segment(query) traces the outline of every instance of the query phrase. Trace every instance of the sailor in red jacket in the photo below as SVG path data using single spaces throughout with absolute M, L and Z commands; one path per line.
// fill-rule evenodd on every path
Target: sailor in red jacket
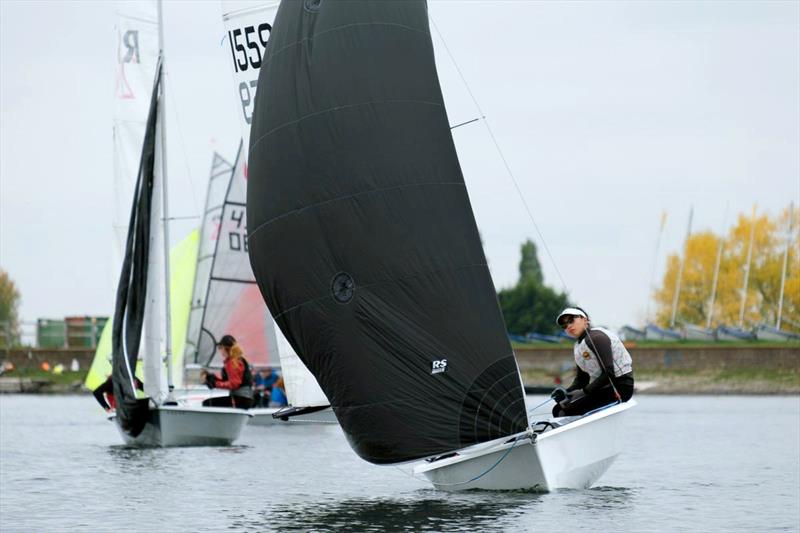
M 227 389 L 231 391 L 229 398 L 219 399 L 211 402 L 207 401 L 203 405 L 230 406 L 245 409 L 251 408 L 253 401 L 253 380 L 250 366 L 243 355 L 243 351 L 233 336 L 225 334 L 217 344 L 217 348 L 221 351 L 224 360 L 222 372 L 220 376 L 202 371 L 200 377 L 209 388 Z

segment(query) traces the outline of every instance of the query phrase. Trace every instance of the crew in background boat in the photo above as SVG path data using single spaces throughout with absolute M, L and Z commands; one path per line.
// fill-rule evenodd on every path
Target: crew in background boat
M 286 395 L 285 389 L 285 385 L 283 377 L 281 375 L 274 384 L 271 391 L 270 398 L 269 407 L 283 407 L 288 405 L 288 399 Z
M 265 407 L 269 405 L 271 397 L 271 390 L 280 377 L 278 373 L 274 371 L 271 367 L 266 367 L 255 372 L 254 381 L 254 407 Z
M 572 383 L 566 390 L 559 388 L 554 391 L 552 397 L 557 403 L 552 410 L 555 417 L 581 415 L 593 410 L 619 401 L 626 402 L 632 397 L 634 388 L 634 379 L 631 356 L 617 335 L 604 328 L 590 326 L 589 315 L 581 308 L 576 306 L 564 309 L 557 318 L 557 322 L 571 337 L 575 338 L 574 353 L 576 364 L 576 375 Z
M 253 378 L 249 363 L 245 359 L 242 349 L 233 336 L 226 334 L 217 344 L 217 349 L 221 351 L 224 359 L 221 376 L 201 370 L 200 378 L 210 388 L 227 389 L 231 391 L 229 396 L 224 398 L 212 398 L 203 402 L 204 406 L 222 406 L 249 409 L 253 403 Z
M 101 406 L 106 412 L 110 412 L 116 409 L 116 401 L 113 390 L 113 382 L 110 374 L 104 382 L 92 391 L 95 398 Z M 135 378 L 135 385 L 138 390 L 143 391 L 143 383 L 139 378 Z

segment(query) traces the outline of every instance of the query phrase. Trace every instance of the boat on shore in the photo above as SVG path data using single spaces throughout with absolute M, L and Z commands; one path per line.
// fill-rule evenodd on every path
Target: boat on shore
M 754 329 L 754 334 L 758 340 L 783 341 L 800 341 L 800 334 L 790 332 L 774 327 L 761 324 Z

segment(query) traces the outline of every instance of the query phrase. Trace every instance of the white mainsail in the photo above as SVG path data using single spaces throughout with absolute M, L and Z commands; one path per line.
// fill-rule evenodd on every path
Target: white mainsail
M 203 233 L 193 300 L 193 313 L 187 339 L 186 363 L 204 366 L 222 366 L 222 361 L 216 349 L 216 343 L 226 334 L 233 335 L 242 347 L 249 362 L 255 367 L 278 366 L 275 332 L 254 278 L 247 253 L 246 188 L 246 167 L 241 147 L 232 171 L 212 176 L 204 214 Z
M 131 200 L 138 171 L 150 99 L 158 57 L 157 4 L 153 1 L 121 1 L 118 5 L 116 28 L 116 57 L 113 120 L 114 164 L 113 189 L 114 207 L 113 214 L 114 256 L 113 271 L 118 273 L 122 262 L 127 235 Z
M 258 78 L 265 48 L 279 4 L 278 0 L 255 2 L 248 2 L 240 0 L 223 0 L 223 20 L 226 30 L 226 36 L 235 89 L 237 113 L 244 141 L 242 159 L 247 162 L 252 114 L 256 95 Z M 329 401 L 319 386 L 316 380 L 301 361 L 264 306 L 268 322 L 268 329 L 277 341 L 277 346 L 288 399 L 292 406 L 306 407 L 329 405 Z
M 158 6 L 155 1 L 120 1 L 118 5 L 116 31 L 116 65 L 113 131 L 114 153 L 114 206 L 113 215 L 114 251 L 114 270 L 119 271 L 123 258 L 127 236 L 130 205 L 139 169 L 148 111 L 159 56 Z M 162 384 L 163 366 L 160 355 L 164 350 L 163 266 L 164 262 L 161 217 L 162 178 L 159 163 L 152 200 L 151 239 L 148 267 L 148 286 L 141 354 L 156 354 L 156 357 L 145 358 L 144 371 L 145 393 L 158 400 L 163 397 Z M 155 157 L 160 160 L 160 147 Z
M 213 157 L 207 190 L 206 200 L 200 232 L 200 240 L 196 268 L 194 287 L 192 295 L 191 306 L 184 357 L 184 365 L 196 365 L 201 357 L 199 349 L 203 315 L 205 311 L 208 286 L 216 246 L 216 239 L 212 237 L 217 233 L 225 196 L 233 168 L 232 164 L 216 152 Z

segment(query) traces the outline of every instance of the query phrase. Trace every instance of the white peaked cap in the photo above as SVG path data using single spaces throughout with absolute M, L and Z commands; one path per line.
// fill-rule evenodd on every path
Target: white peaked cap
M 563 310 L 558 316 L 556 322 L 560 326 L 560 319 L 564 316 L 578 316 L 588 318 L 585 312 L 573 307 L 568 307 Z

